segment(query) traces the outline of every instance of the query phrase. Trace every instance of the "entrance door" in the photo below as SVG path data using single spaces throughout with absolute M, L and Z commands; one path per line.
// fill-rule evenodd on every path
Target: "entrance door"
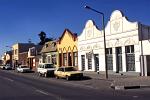
M 134 49 L 134 45 L 129 45 L 131 46 L 125 46 L 126 58 L 126 70 L 129 71 L 135 71 L 135 58 Z
M 107 69 L 109 70 L 113 70 L 113 59 L 112 52 L 112 48 L 107 48 L 106 51 L 106 57 Z
M 117 47 L 116 50 L 116 73 L 119 73 L 119 71 L 122 71 L 122 48 L 121 47 Z
M 68 54 L 68 66 L 72 66 L 72 59 L 70 51 Z
M 99 54 L 94 54 L 95 67 L 95 71 L 99 71 Z
M 81 63 L 82 69 L 84 72 L 85 68 L 85 55 L 81 55 Z

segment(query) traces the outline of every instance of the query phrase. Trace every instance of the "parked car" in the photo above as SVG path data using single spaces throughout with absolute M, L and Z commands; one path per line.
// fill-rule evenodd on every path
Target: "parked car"
M 59 78 L 66 78 L 66 80 L 70 80 L 72 78 L 77 78 L 81 79 L 83 77 L 83 73 L 79 71 L 78 71 L 73 67 L 58 67 L 60 68 L 56 69 L 54 73 L 56 78 L 58 79 Z
M 10 70 L 12 69 L 12 66 L 10 64 L 6 64 L 3 69 Z
M 23 72 L 21 73 L 26 72 L 31 72 L 31 70 L 28 66 L 24 65 L 19 65 L 21 66 L 18 66 L 16 70 L 18 71 L 16 72 Z
M 3 69 L 4 69 L 4 66 L 6 65 L 0 65 L 0 68 Z
M 10 70 L 12 69 L 12 66 L 9 64 L 5 64 L 7 65 L 1 65 L 1 67 L 0 65 L 1 69 Z
M 54 72 L 55 68 L 53 64 L 49 63 L 42 63 L 38 65 L 37 72 L 38 72 L 40 76 L 44 76 L 47 77 L 48 75 L 52 75 L 50 76 L 54 75 Z

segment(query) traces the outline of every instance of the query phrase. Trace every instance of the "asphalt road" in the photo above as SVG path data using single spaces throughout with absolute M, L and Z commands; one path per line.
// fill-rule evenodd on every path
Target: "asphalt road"
M 149 100 L 150 98 L 150 91 L 149 89 L 135 90 L 116 91 L 114 90 L 99 90 L 77 85 L 77 86 L 72 84 L 68 84 L 68 82 L 64 80 L 58 80 L 52 79 L 49 80 L 45 78 L 39 77 L 30 77 L 29 73 L 16 73 L 14 72 L 10 73 L 10 71 L 2 70 L 0 70 L 0 100 L 121 100 L 119 99 L 126 100 L 135 100 L 133 99 L 140 100 Z

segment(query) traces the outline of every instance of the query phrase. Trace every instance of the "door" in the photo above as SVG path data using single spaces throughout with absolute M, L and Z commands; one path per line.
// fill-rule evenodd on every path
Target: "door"
M 95 71 L 99 71 L 99 54 L 94 54 L 95 67 Z
M 70 52 L 68 54 L 68 66 L 72 66 L 72 57 L 70 56 L 72 56 Z
M 85 55 L 81 55 L 81 61 L 82 71 L 86 70 L 85 69 Z
M 119 71 L 122 71 L 122 48 L 120 47 L 116 47 L 116 73 L 119 73 Z
M 109 70 L 113 70 L 113 61 L 112 48 L 107 48 L 106 51 L 106 57 L 107 69 Z
M 126 58 L 126 70 L 129 71 L 135 71 L 135 58 L 134 49 L 134 45 L 128 45 L 130 46 L 125 46 Z

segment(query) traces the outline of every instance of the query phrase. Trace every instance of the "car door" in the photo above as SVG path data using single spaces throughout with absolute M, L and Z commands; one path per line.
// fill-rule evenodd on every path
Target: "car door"
M 63 68 L 59 68 L 57 71 L 57 76 L 62 77 L 62 74 Z
M 64 67 L 61 74 L 63 75 L 61 76 L 65 78 L 66 77 L 65 68 Z

